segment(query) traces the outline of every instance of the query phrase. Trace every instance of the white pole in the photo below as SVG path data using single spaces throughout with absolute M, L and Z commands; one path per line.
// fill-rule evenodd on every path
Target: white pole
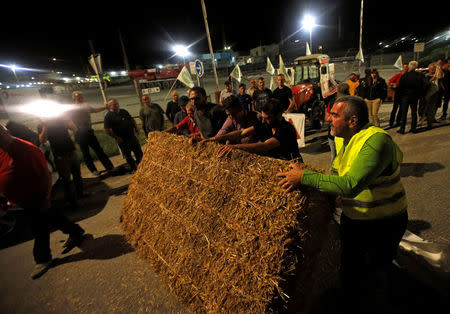
M 205 6 L 204 0 L 201 0 L 202 8 L 203 12 L 204 20 L 207 36 L 209 47 L 210 52 L 211 56 L 212 64 L 215 77 L 216 85 L 216 90 L 219 91 L 219 83 L 216 69 L 215 64 L 214 54 L 213 51 L 211 41 L 209 29 L 207 19 L 206 7 Z

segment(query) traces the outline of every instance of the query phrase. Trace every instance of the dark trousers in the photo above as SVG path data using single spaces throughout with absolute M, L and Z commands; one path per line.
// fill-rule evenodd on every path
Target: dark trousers
M 55 163 L 57 171 L 63 184 L 65 196 L 66 201 L 68 201 L 72 203 L 76 203 L 77 197 L 81 197 L 83 194 L 83 183 L 81 175 L 80 163 L 74 150 L 73 152 L 65 154 L 61 156 L 55 156 Z M 72 183 L 71 176 L 74 178 Z
M 98 141 L 93 130 L 92 129 L 87 131 L 81 132 L 77 132 L 75 137 L 78 144 L 83 155 L 84 160 L 87 167 L 91 172 L 97 171 L 96 166 L 95 166 L 89 150 L 89 146 L 93 149 L 98 158 L 105 168 L 106 170 L 110 170 L 114 168 L 112 163 L 108 157 L 103 150 Z
M 443 105 L 442 117 L 446 118 L 445 117 L 447 116 L 448 106 L 450 98 L 450 94 L 444 94 L 443 98 L 443 102 L 442 107 Z
M 405 131 L 407 120 L 408 109 L 411 108 L 411 130 L 415 130 L 417 126 L 417 117 L 418 113 L 417 112 L 418 98 L 412 97 L 402 97 L 401 100 L 401 129 Z
M 398 215 L 388 218 L 373 220 L 354 220 L 349 218 L 343 214 L 341 217 L 340 234 L 341 242 L 341 280 L 344 291 L 344 295 L 349 298 L 348 302 L 358 307 L 357 301 L 364 308 L 376 307 L 379 303 L 386 302 L 389 289 L 389 283 L 393 265 L 392 262 L 396 255 L 399 243 L 406 229 L 408 218 L 406 211 Z
M 50 209 L 46 212 L 42 212 L 41 209 L 40 202 L 36 202 L 23 207 L 30 222 L 31 231 L 34 238 L 33 256 L 36 263 L 44 263 L 50 261 L 52 257 L 50 247 L 50 231 L 52 227 L 54 227 L 66 234 L 77 236 L 81 234 L 85 231 L 80 226 L 72 222 L 66 217 L 60 213 L 57 209 Z
M 394 126 L 394 121 L 395 123 L 395 124 L 400 125 L 401 121 L 400 99 L 400 97 L 398 97 L 394 96 L 393 108 L 392 109 L 390 116 L 389 124 L 391 127 Z
M 141 146 L 137 137 L 133 135 L 132 137 L 126 138 L 122 138 L 124 142 L 118 144 L 121 150 L 123 155 L 130 166 L 132 170 L 136 170 L 137 166 L 140 162 L 143 156 L 143 152 L 142 151 Z M 132 156 L 132 152 L 134 153 L 135 159 Z

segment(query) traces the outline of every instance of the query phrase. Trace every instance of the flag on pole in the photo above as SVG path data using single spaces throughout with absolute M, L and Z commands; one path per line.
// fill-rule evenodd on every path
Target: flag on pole
M 275 76 L 271 76 L 270 85 L 270 89 L 273 91 L 276 87 L 277 89 L 277 85 L 279 84 L 277 84 Z
M 97 55 L 93 55 L 89 56 L 88 60 L 91 66 L 96 74 L 101 74 L 103 73 L 102 69 L 101 56 L 100 54 L 95 54 Z
M 363 12 L 364 0 L 361 0 L 361 4 L 360 19 L 360 28 L 359 47 L 359 51 L 355 58 L 355 59 L 361 61 L 359 62 L 364 62 L 364 58 L 362 48 L 362 43 L 363 25 Z
M 178 80 L 190 88 L 192 88 L 194 87 L 194 83 L 190 74 L 185 65 L 177 77 L 177 81 Z
M 238 64 L 237 64 L 233 70 L 230 74 L 231 77 L 234 78 L 240 83 L 242 78 L 242 73 Z
M 268 56 L 267 59 L 267 63 L 266 72 L 267 72 L 272 75 L 276 74 L 275 73 L 275 69 L 272 64 Z
M 401 70 L 402 70 L 402 66 L 403 64 L 402 60 L 402 56 L 400 55 L 394 64 L 395 67 Z
M 359 62 L 364 62 L 364 58 L 362 48 L 360 47 L 359 51 L 355 58 L 355 59 L 361 61 Z
M 290 84 L 290 78 L 289 74 L 288 74 L 283 61 L 281 54 L 279 56 L 279 65 L 278 74 L 283 74 L 285 78 L 285 82 L 288 84 Z
M 306 42 L 306 55 L 311 55 L 310 46 L 309 48 L 309 44 L 310 43 Z

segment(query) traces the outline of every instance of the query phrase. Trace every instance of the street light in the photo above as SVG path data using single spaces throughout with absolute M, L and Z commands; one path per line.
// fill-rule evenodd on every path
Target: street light
M 185 57 L 190 55 L 191 54 L 186 46 L 182 45 L 176 45 L 173 47 L 173 51 L 174 51 L 176 55 L 181 56 L 183 59 L 183 65 L 185 62 Z
M 305 15 L 302 21 L 302 26 L 305 30 L 309 31 L 310 37 L 310 46 L 312 50 L 312 31 L 315 26 L 317 26 L 316 22 L 315 24 L 315 19 L 314 17 L 310 15 Z

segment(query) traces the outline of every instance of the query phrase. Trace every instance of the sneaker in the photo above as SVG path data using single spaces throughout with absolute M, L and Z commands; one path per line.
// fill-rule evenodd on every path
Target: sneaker
M 73 248 L 78 246 L 83 242 L 84 236 L 84 230 L 83 232 L 77 235 L 69 235 L 69 237 L 63 245 L 64 250 L 63 248 L 62 254 L 65 254 L 72 250 Z
M 44 263 L 37 263 L 34 268 L 34 269 L 30 275 L 31 278 L 33 279 L 37 279 L 50 269 L 52 264 L 52 260 L 49 261 Z
M 439 120 L 441 121 L 445 121 L 447 118 L 446 114 L 444 117 L 444 115 L 440 117 Z

